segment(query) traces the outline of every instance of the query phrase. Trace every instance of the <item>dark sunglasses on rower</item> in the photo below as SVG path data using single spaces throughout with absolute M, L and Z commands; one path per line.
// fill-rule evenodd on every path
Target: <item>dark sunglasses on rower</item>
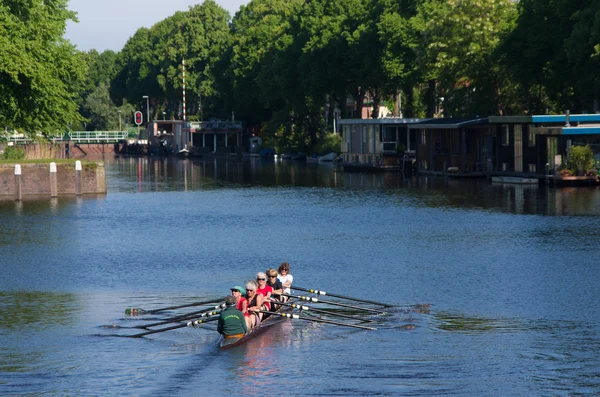
M 257 278 L 258 281 L 264 281 L 267 279 L 263 278 Z

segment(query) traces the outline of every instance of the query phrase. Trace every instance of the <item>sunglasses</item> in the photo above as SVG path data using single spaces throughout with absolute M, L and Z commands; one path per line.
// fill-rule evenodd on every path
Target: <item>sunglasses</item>
M 270 275 L 269 278 L 275 278 L 278 276 L 276 275 Z
M 266 279 L 264 278 L 257 278 L 258 281 L 266 281 Z
M 254 292 L 254 290 L 248 289 L 245 291 L 250 292 Z

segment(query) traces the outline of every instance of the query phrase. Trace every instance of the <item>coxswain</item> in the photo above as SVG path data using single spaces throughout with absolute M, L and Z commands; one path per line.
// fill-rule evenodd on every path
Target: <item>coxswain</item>
M 225 302 L 226 308 L 221 313 L 218 321 L 217 330 L 225 338 L 231 338 L 242 337 L 248 330 L 243 313 L 236 308 L 236 298 L 231 295 L 226 298 Z

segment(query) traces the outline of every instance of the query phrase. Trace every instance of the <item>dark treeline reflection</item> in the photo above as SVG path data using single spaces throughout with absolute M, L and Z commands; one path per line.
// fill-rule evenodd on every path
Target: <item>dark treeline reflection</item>
M 366 191 L 398 196 L 402 202 L 410 201 L 414 206 L 445 207 L 459 209 L 476 209 L 525 214 L 564 215 L 600 215 L 600 193 L 598 187 L 568 187 L 556 188 L 543 185 L 496 184 L 484 179 L 459 179 L 423 176 L 403 177 L 399 172 L 379 173 L 350 173 L 341 171 L 333 164 L 303 163 L 292 161 L 277 161 L 254 158 L 231 159 L 191 159 L 181 160 L 169 158 L 123 157 L 106 160 L 109 191 L 130 191 L 134 180 L 137 192 L 168 191 L 186 191 L 208 189 L 266 187 L 287 188 L 294 187 L 339 189 L 341 195 L 346 190 L 352 190 L 356 194 Z

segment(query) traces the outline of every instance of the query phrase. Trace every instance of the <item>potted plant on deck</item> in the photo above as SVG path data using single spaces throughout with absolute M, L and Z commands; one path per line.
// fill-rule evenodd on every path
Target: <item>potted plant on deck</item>
M 571 174 L 579 176 L 585 176 L 592 171 L 595 171 L 593 167 L 595 163 L 594 159 L 594 155 L 593 151 L 589 145 L 583 146 L 571 146 L 568 153 L 567 167 L 571 170 Z

